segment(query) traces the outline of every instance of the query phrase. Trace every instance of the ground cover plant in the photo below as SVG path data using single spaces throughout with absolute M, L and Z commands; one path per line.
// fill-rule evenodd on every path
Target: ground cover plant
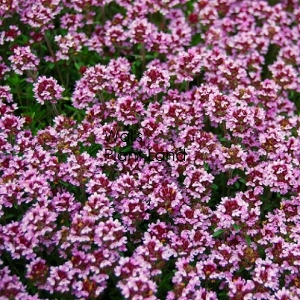
M 0 293 L 0 299 L 280 299 L 300 299 L 300 124 L 299 111 L 300 79 L 300 6 L 297 0 L 270 1 L 204 0 L 198 1 L 176 0 L 71 0 L 1 0 L 0 5 Z

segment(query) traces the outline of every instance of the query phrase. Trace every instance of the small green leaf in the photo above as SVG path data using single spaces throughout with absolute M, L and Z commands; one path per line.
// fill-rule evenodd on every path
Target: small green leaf
M 59 180 L 59 183 L 64 186 L 67 187 L 68 187 L 68 183 L 65 182 L 61 180 Z
M 133 151 L 129 151 L 132 149 L 132 146 L 128 145 L 130 146 L 128 146 L 123 149 L 122 150 L 123 153 L 129 153 L 127 152 L 131 153 Z
M 154 56 L 152 54 L 148 54 L 144 56 L 146 57 L 144 58 L 149 59 L 153 59 Z
M 247 235 L 245 239 L 246 239 L 247 245 L 250 246 L 251 242 L 251 240 L 249 236 Z
M 55 63 L 49 63 L 48 66 L 50 70 L 54 68 L 55 67 Z
M 211 236 L 216 237 L 222 234 L 224 231 L 223 229 L 220 229 L 215 232 L 213 232 L 215 233 Z
M 72 111 L 76 112 L 80 111 L 79 110 L 72 106 L 65 104 L 64 105 L 65 107 Z
M 235 182 L 235 184 L 233 185 L 235 185 L 238 190 L 240 186 L 239 182 Z
M 48 51 L 48 49 L 46 45 L 42 44 L 41 43 L 41 47 L 44 51 Z
M 4 215 L 4 219 L 9 219 L 14 217 L 14 214 L 6 214 L 8 215 Z
M 223 142 L 229 142 L 227 141 L 229 140 L 224 137 L 220 138 L 220 141 Z
M 242 183 L 246 184 L 246 180 L 242 178 L 241 178 L 238 180 Z
M 233 228 L 236 230 L 242 229 L 241 228 L 239 225 L 235 224 L 234 223 Z
M 211 187 L 213 189 L 218 189 L 218 186 L 216 184 L 212 184 Z

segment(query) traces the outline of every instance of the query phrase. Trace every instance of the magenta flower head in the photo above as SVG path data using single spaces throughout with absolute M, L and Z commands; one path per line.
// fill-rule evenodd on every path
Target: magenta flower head
M 40 76 L 37 81 L 34 85 L 34 90 L 33 88 L 34 94 L 34 96 L 39 104 L 44 104 L 45 101 L 49 101 L 54 104 L 59 100 L 62 98 L 62 93 L 65 89 L 59 85 L 56 79 L 55 79 L 51 77 L 47 78 L 46 76 Z
M 147 93 L 150 96 L 157 94 L 161 92 L 166 92 L 166 90 L 170 85 L 170 81 L 169 83 L 170 77 L 168 71 L 167 71 L 155 66 L 151 66 L 147 71 L 145 71 L 143 76 L 140 81 L 141 87 L 142 85 L 143 92 Z
M 14 70 L 16 74 L 23 75 L 24 70 L 25 71 L 31 71 L 35 72 L 36 71 L 40 61 L 31 51 L 30 47 L 28 46 L 24 47 L 18 46 L 14 48 L 13 53 L 15 53 L 8 58 L 11 62 L 12 69 Z

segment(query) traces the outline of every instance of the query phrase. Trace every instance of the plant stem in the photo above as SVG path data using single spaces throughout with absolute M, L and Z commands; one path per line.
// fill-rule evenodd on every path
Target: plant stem
M 166 28 L 166 19 L 164 15 L 163 14 L 161 25 L 160 23 L 160 27 L 161 31 L 164 31 Z
M 145 48 L 143 43 L 141 43 L 140 53 L 142 60 L 142 71 L 146 70 L 145 69 Z
M 52 48 L 49 40 L 46 35 L 45 33 L 45 40 L 49 51 L 54 61 L 56 68 L 57 69 L 60 80 L 63 86 L 65 86 L 65 84 L 60 69 L 56 63 L 56 58 L 54 52 Z
M 186 92 L 189 91 L 189 82 L 187 81 L 186 80 L 185 85 Z
M 57 109 L 55 104 L 51 102 L 52 108 L 56 116 L 60 115 L 59 114 L 58 110 Z
M 87 200 L 85 189 L 85 185 L 81 183 L 80 185 L 81 195 L 82 193 L 84 204 Z
M 266 200 L 267 203 L 270 199 L 272 195 L 271 189 L 270 191 L 269 189 Z
M 19 87 L 18 85 L 17 91 L 18 99 L 21 105 L 22 107 L 23 105 L 22 100 L 20 94 Z
M 199 73 L 196 77 L 196 82 L 197 86 L 200 86 L 200 75 Z
M 224 134 L 224 138 L 227 133 L 226 126 L 226 125 L 224 121 L 223 120 L 222 125 Z
M 104 4 L 101 8 L 101 20 L 104 26 L 105 22 L 105 7 Z
M 33 81 L 34 83 L 36 79 L 36 78 L 34 74 L 29 70 L 28 69 L 27 73 Z
M 101 103 L 104 104 L 105 102 L 102 92 L 100 92 L 99 95 Z
M 230 169 L 228 173 L 228 180 L 232 179 L 233 171 L 233 169 Z M 230 184 L 227 188 L 227 196 L 231 195 L 230 194 Z

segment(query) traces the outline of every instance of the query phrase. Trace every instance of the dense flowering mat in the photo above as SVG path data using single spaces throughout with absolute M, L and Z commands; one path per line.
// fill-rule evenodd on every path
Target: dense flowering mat
M 202 0 L 198 1 L 174 0 L 31 0 L 1 0 L 0 6 L 0 299 L 181 299 L 300 299 L 300 120 L 299 116 L 300 6 L 297 0 L 269 1 Z

